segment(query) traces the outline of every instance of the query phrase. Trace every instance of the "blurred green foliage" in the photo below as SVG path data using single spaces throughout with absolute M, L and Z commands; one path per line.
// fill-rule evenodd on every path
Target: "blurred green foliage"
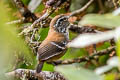
M 117 54 L 119 57 L 120 59 L 120 38 L 116 41 L 117 49 Z
M 69 80 L 75 80 L 73 79 L 78 80 L 102 80 L 102 77 L 101 77 L 97 75 L 92 71 L 85 69 L 79 66 L 81 65 L 78 64 L 74 64 L 70 65 L 64 65 L 56 67 L 55 70 L 60 72 Z
M 15 25 L 7 25 L 6 23 L 10 20 L 9 17 L 8 12 L 9 14 L 8 10 L 9 12 L 9 8 L 6 7 L 5 3 L 2 2 L 4 1 L 0 1 L 0 12 L 1 10 L 0 16 L 0 20 L 1 18 L 0 23 L 0 79 L 3 80 L 2 77 L 4 76 L 3 74 L 7 72 L 12 70 L 15 64 L 12 63 L 15 63 L 17 60 L 15 56 L 19 54 L 19 55 L 24 56 L 26 57 L 24 58 L 26 61 L 27 62 L 33 63 L 33 60 L 31 51 L 26 45 L 24 41 L 19 37 L 18 37 L 17 33 L 18 34 L 16 31 Z
M 109 75 L 105 76 L 105 80 L 114 80 L 116 75 L 114 73 L 110 73 L 112 74 L 107 74 Z
M 120 15 L 116 16 L 112 14 L 107 14 L 103 15 L 97 14 L 89 14 L 85 16 L 84 15 L 82 22 L 81 20 L 79 24 L 82 25 L 89 24 L 101 27 L 108 28 L 114 28 L 120 26 L 120 24 L 119 20 L 120 16 L 118 16 Z

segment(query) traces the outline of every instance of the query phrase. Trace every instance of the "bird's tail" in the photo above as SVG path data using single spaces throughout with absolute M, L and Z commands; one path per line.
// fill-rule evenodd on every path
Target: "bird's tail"
M 43 67 L 44 61 L 40 61 L 36 68 L 36 73 L 40 73 Z

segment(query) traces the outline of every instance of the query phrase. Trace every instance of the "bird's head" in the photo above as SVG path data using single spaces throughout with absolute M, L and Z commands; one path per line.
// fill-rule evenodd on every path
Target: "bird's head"
M 50 27 L 54 28 L 56 31 L 62 33 L 66 33 L 66 32 L 68 28 L 70 23 L 69 23 L 68 19 L 69 17 L 63 14 L 61 15 L 55 16 L 52 20 L 50 24 Z

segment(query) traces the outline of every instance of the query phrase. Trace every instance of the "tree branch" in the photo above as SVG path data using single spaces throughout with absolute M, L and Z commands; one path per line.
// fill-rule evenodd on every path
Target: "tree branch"
M 93 55 L 85 57 L 82 57 L 81 59 L 81 57 L 73 59 L 63 60 L 58 60 L 53 62 L 49 62 L 49 64 L 53 64 L 57 65 L 64 64 L 68 64 L 77 63 L 89 61 L 93 59 L 99 58 L 99 57 L 108 53 L 109 54 L 113 51 L 114 51 L 116 47 L 115 46 L 111 46 L 113 47 L 110 47 L 106 49 L 99 51 L 95 53 L 93 53 Z
M 80 9 L 77 10 L 71 13 L 70 16 L 74 16 L 83 12 L 92 4 L 94 0 L 90 0 L 87 4 Z
M 86 33 L 97 33 L 101 31 L 98 31 L 90 27 L 85 26 L 81 27 L 80 27 L 77 25 L 70 25 L 69 31 L 70 30 L 73 32 L 81 34 Z
M 46 23 L 44 21 L 56 10 L 54 9 L 48 9 L 44 15 L 42 15 L 39 19 L 35 20 L 33 24 L 30 26 L 29 26 L 22 31 L 19 35 L 25 34 L 26 36 L 29 32 L 33 31 L 36 26 L 41 26 L 41 27 Z
M 6 73 L 6 77 L 8 77 L 9 79 L 9 77 L 13 78 L 17 78 L 22 80 L 26 80 L 24 79 L 29 80 L 66 80 L 60 73 L 56 72 L 43 71 L 38 74 L 36 74 L 35 70 L 23 69 L 17 69 L 17 70 L 10 72 Z

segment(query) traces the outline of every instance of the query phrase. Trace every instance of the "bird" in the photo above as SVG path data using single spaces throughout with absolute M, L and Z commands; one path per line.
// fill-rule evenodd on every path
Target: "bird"
M 37 56 L 38 63 L 36 69 L 36 73 L 40 73 L 42 69 L 45 62 L 50 62 L 56 60 L 60 58 L 64 55 L 67 50 L 67 47 L 66 46 L 69 41 L 69 29 L 68 31 L 69 27 L 70 24 L 68 20 L 69 18 L 70 17 L 64 14 L 60 14 L 62 15 L 58 15 L 54 17 L 50 23 L 50 29 L 49 29 L 47 37 L 45 39 L 40 45 L 38 49 Z

